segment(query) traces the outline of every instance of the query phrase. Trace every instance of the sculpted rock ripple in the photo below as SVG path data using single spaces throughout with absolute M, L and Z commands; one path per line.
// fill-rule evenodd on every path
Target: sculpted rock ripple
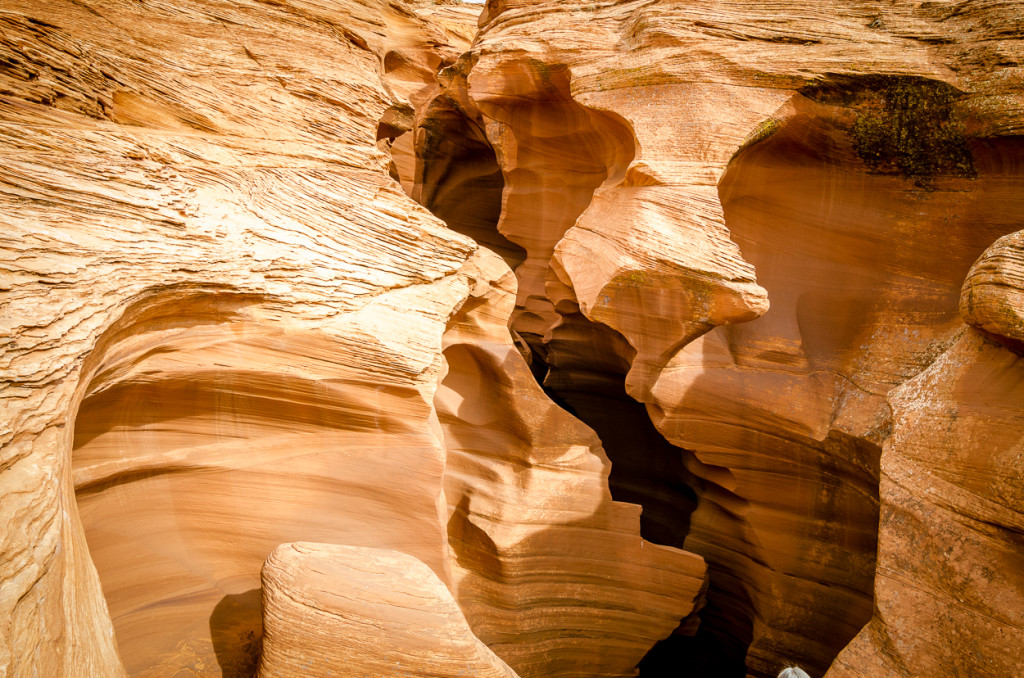
M 652 452 L 681 456 L 697 507 L 683 500 L 674 527 L 709 562 L 710 590 L 699 633 L 684 655 L 696 675 L 775 675 L 783 663 L 797 661 L 819 675 L 872 616 L 881 458 L 893 425 L 888 396 L 931 365 L 960 336 L 959 291 L 970 266 L 994 240 L 1017 229 L 1021 207 L 1019 141 L 1024 119 L 1014 101 L 1021 87 L 1019 24 L 992 1 L 970 6 L 785 3 L 769 12 L 756 3 L 609 2 L 490 1 L 481 20 L 482 31 L 450 89 L 463 115 L 485 131 L 503 175 L 502 209 L 495 230 L 527 251 L 516 270 L 520 290 L 511 328 L 527 341 L 534 371 L 563 403 L 598 420 L 609 417 L 578 394 L 614 394 L 624 374 L 627 394 L 645 404 L 653 422 L 671 445 L 624 446 L 613 463 Z M 986 306 L 987 263 L 980 263 L 966 285 L 979 291 L 967 313 L 975 325 L 1001 317 L 999 335 L 1009 332 L 1014 313 Z M 657 506 L 661 525 L 671 524 L 661 483 L 655 482 L 644 504 Z M 1005 241 L 992 256 L 1013 261 L 1012 245 Z
M 0 510 L 5 526 L 0 551 L 0 674 L 82 676 L 252 675 L 261 643 L 260 567 L 278 544 L 301 540 L 395 551 L 425 564 L 456 597 L 474 630 L 515 662 L 552 675 L 627 675 L 646 649 L 691 611 L 703 588 L 703 561 L 692 554 L 642 544 L 635 507 L 612 502 L 607 489 L 608 464 L 591 432 L 546 400 L 503 328 L 512 305 L 506 265 L 411 201 L 388 173 L 403 177 L 397 142 L 434 76 L 467 42 L 464 8 L 443 9 L 432 24 L 433 5 L 419 2 L 229 2 L 186 0 L 157 4 L 90 2 L 17 2 L 3 10 L 0 141 L 13 160 L 0 169 L 3 423 L 0 432 Z M 507 437 L 489 437 L 473 408 L 499 404 L 520 422 Z M 452 647 L 477 648 L 482 668 L 506 671 L 461 628 Z M 445 330 L 462 335 L 445 378 Z M 497 354 L 498 364 L 462 362 L 457 351 Z M 315 622 L 300 605 L 286 614 L 304 629 Z M 465 544 L 491 549 L 494 560 L 473 561 Z M 483 349 L 468 334 L 478 322 L 488 327 Z M 265 671 L 305 675 L 279 662 Z M 451 397 L 468 399 L 475 407 L 451 409 Z M 338 657 L 355 649 L 339 642 Z

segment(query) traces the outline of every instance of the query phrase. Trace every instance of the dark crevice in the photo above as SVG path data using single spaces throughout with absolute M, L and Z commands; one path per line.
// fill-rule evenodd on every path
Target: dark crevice
M 642 505 L 644 509 L 641 518 L 641 536 L 649 541 L 682 549 L 689 527 L 689 519 L 698 502 L 696 487 L 701 483 L 683 465 L 683 451 L 669 443 L 653 426 L 644 406 L 626 395 L 624 375 L 607 374 L 593 375 L 590 388 L 582 389 L 550 385 L 561 381 L 556 371 L 549 371 L 544 390 L 554 401 L 586 424 L 597 433 L 612 463 L 609 483 L 614 500 Z M 601 388 L 592 387 L 600 381 Z
M 625 372 L 592 372 L 547 368 L 542 386 L 550 398 L 595 431 L 612 463 L 609 485 L 613 500 L 642 505 L 641 536 L 648 541 L 683 549 L 689 532 L 691 516 L 707 493 L 722 489 L 690 472 L 686 461 L 697 462 L 692 452 L 670 444 L 654 426 L 644 405 L 631 398 L 625 391 Z M 655 645 L 639 665 L 640 677 L 653 678 L 680 676 L 680 666 L 688 667 L 685 675 L 691 678 L 741 678 L 746 675 L 745 656 L 753 635 L 752 608 L 744 587 L 732 574 L 709 563 L 708 581 L 710 594 L 704 607 L 685 619 L 671 636 Z M 607 328 L 595 325 L 595 335 L 600 333 Z M 714 594 L 723 590 L 729 595 Z
M 456 231 L 501 254 L 513 269 L 526 261 L 527 253 L 496 230 L 500 219 L 515 237 L 540 243 L 530 256 L 544 261 L 551 256 L 543 248 L 554 245 L 586 209 L 599 187 L 621 176 L 635 153 L 627 123 L 581 106 L 569 96 L 568 76 L 559 69 L 531 63 L 529 76 L 546 96 L 541 99 L 519 101 L 507 108 L 491 103 L 487 113 L 515 137 L 517 165 L 510 171 L 508 187 L 481 120 L 471 118 L 458 103 L 444 95 L 437 96 L 420 117 L 416 131 L 416 185 L 413 196 Z M 670 444 L 655 427 L 645 405 L 627 395 L 624 381 L 636 352 L 619 333 L 576 312 L 571 288 L 561 292 L 571 296 L 545 301 L 555 274 L 548 270 L 543 281 L 520 269 L 520 304 L 510 323 L 512 335 L 535 377 L 552 401 L 596 431 L 612 464 L 608 484 L 613 500 L 641 505 L 640 532 L 645 541 L 682 549 L 689 533 L 692 514 L 703 500 L 718 508 L 725 490 L 691 471 L 702 466 L 693 453 Z M 710 585 L 737 589 L 683 619 L 674 634 L 656 645 L 639 665 L 641 677 L 679 676 L 681 667 L 688 667 L 685 675 L 729 678 L 746 676 L 745 655 L 752 636 L 752 606 L 735 574 L 710 567 Z M 735 502 L 725 502 L 721 511 L 731 511 Z
M 513 270 L 527 257 L 525 251 L 498 232 L 497 225 L 501 212 L 505 181 L 494 151 L 480 125 L 466 117 L 453 102 L 442 95 L 429 104 L 417 132 L 416 186 L 413 197 L 448 225 L 452 230 L 467 236 L 503 257 Z
M 640 663 L 640 676 L 647 678 L 676 678 L 681 675 L 690 678 L 744 678 L 747 674 L 745 656 L 753 638 L 752 603 L 746 595 L 744 583 L 728 572 L 709 563 L 708 578 L 709 586 L 713 581 L 715 588 L 738 592 L 727 599 L 709 595 L 707 603 L 699 613 L 699 627 L 695 633 L 684 625 L 671 636 L 655 646 Z M 722 633 L 721 629 L 728 629 L 729 633 Z
M 255 676 L 259 662 L 263 636 L 262 611 L 262 588 L 255 588 L 239 594 L 227 595 L 217 604 L 209 619 L 211 639 L 222 678 L 251 678 Z

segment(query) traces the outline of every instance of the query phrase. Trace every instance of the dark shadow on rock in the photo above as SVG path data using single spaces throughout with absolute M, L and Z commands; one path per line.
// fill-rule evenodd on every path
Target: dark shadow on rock
M 644 678 L 742 678 L 747 675 L 745 656 L 753 636 L 753 623 L 750 617 L 751 601 L 742 582 L 710 563 L 708 574 L 709 593 L 707 603 L 698 613 L 700 625 L 695 634 L 686 620 L 671 636 L 655 645 L 639 664 L 639 675 Z M 729 595 L 721 595 L 723 590 Z
M 500 255 L 513 270 L 526 260 L 526 251 L 496 230 L 501 213 L 505 183 L 504 175 L 481 122 L 468 118 L 456 103 L 443 95 L 435 98 L 426 109 L 417 132 L 416 186 L 412 196 L 455 231 L 469 237 Z
M 225 596 L 216 606 L 210 617 L 210 629 L 212 642 L 221 671 L 222 678 L 252 678 L 256 675 L 262 644 L 262 590 L 258 588 L 239 594 Z
M 649 541 L 682 549 L 689 529 L 690 517 L 698 502 L 696 489 L 700 482 L 683 465 L 683 450 L 670 444 L 654 427 L 643 405 L 626 395 L 623 378 L 616 375 L 594 375 L 589 391 L 555 387 L 545 389 L 549 397 L 596 432 L 612 464 L 609 480 L 610 490 L 615 501 L 637 504 L 643 507 L 641 518 L 641 536 Z

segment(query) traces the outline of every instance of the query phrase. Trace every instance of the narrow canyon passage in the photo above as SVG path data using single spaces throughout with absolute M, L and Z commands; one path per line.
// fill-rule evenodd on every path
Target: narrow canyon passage
M 14 0 L 0 11 L 0 599 L 0 676 L 56 678 L 774 678 L 798 664 L 811 678 L 1010 678 L 1024 666 L 1024 17 L 1024 1 L 761 3 L 680 0 Z
M 508 336 L 505 314 L 495 316 L 487 304 L 466 304 L 449 331 L 444 352 L 447 370 L 435 401 L 448 452 L 444 487 L 449 505 L 448 531 L 458 598 L 476 634 L 523 676 L 593 676 L 595 665 L 602 667 L 602 675 L 629 675 L 650 645 L 672 631 L 682 615 L 670 599 L 685 592 L 698 599 L 703 585 L 704 564 L 698 557 L 637 539 L 640 510 L 608 492 L 608 459 L 593 433 L 547 398 Z M 551 523 L 544 515 L 559 514 L 559 520 Z
M 565 72 L 542 64 L 525 64 L 508 76 L 519 89 L 514 97 L 475 102 L 478 117 L 486 115 L 489 135 L 516 140 L 513 166 L 500 166 L 480 118 L 469 119 L 464 98 L 461 107 L 444 94 L 435 98 L 422 115 L 418 140 L 415 197 L 456 230 L 497 251 L 516 272 L 519 292 L 508 330 L 524 340 L 519 346 L 546 395 L 596 432 L 612 465 L 608 483 L 614 500 L 642 505 L 641 534 L 649 542 L 681 548 L 688 532 L 689 516 L 708 482 L 693 475 L 684 465 L 684 451 L 672 446 L 653 426 L 644 406 L 626 395 L 624 382 L 634 351 L 618 332 L 587 319 L 569 299 L 557 300 L 558 279 L 549 264 L 556 243 L 588 206 L 598 186 L 619 180 L 632 155 L 629 130 L 611 117 L 589 110 L 571 99 Z M 665 642 L 641 666 L 643 676 L 674 675 L 681 661 L 700 646 L 691 639 L 697 616 L 684 621 L 682 633 Z M 450 369 L 465 373 L 473 363 L 446 351 Z M 741 668 L 745 644 L 732 649 Z M 725 662 L 718 647 L 715 669 L 721 671 Z M 494 374 L 491 383 L 499 384 L 508 376 Z M 510 163 L 507 149 L 499 157 Z
M 879 458 L 891 424 L 884 394 L 922 369 L 948 344 L 960 322 L 956 304 L 965 271 L 991 241 L 1014 228 L 1006 219 L 1007 205 L 1019 202 L 1012 155 L 989 142 L 971 142 L 974 178 L 940 166 L 928 177 L 874 169 L 857 157 L 857 139 L 850 130 L 863 110 L 829 91 L 796 96 L 756 141 L 734 158 L 718 188 L 727 228 L 768 293 L 773 308 L 756 321 L 717 328 L 678 350 L 656 386 L 654 417 L 624 392 L 623 381 L 636 353 L 620 334 L 583 316 L 550 263 L 554 246 L 602 185 L 614 186 L 630 156 L 626 150 L 608 151 L 607 140 L 628 138 L 628 128 L 612 129 L 610 119 L 582 116 L 557 88 L 557 66 L 540 78 L 541 67 L 526 63 L 505 84 L 518 98 L 505 102 L 492 86 L 478 104 L 497 144 L 515 143 L 497 152 L 506 159 L 503 204 L 495 230 L 526 248 L 527 258 L 516 270 L 521 292 L 509 329 L 526 339 L 535 374 L 548 395 L 597 432 L 613 466 L 609 483 L 615 499 L 642 504 L 644 538 L 696 552 L 709 560 L 707 605 L 672 638 L 657 646 L 640 666 L 642 676 L 672 675 L 684 664 L 693 676 L 769 675 L 781 649 L 788 659 L 821 674 L 871 617 L 879 514 Z M 451 107 L 427 123 L 434 129 L 458 129 Z M 856 92 L 886 90 L 875 81 L 842 85 Z M 920 238 L 935 219 L 947 226 L 936 239 Z M 988 194 L 994 202 L 961 200 L 968 180 L 975 195 Z M 473 235 L 483 244 L 505 238 L 478 228 Z M 444 172 L 433 171 L 432 191 L 443 194 Z M 445 162 L 421 151 L 422 168 Z M 896 81 L 893 86 L 928 89 L 928 83 Z M 665 436 L 697 449 L 696 453 L 668 442 Z M 478 155 L 482 144 L 478 133 L 470 143 Z

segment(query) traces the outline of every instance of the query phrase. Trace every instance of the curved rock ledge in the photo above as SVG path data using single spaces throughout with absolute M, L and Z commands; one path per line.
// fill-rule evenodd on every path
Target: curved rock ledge
M 407 554 L 395 551 L 324 544 L 298 543 L 280 545 L 269 557 L 262 571 L 264 636 L 258 678 L 297 676 L 312 678 L 343 675 L 389 678 L 425 676 L 440 678 L 516 678 L 516 674 L 473 635 L 450 592 L 426 564 Z
M 1024 232 L 1019 231 L 999 239 L 988 248 L 971 269 L 964 283 L 960 299 L 960 310 L 965 322 L 983 331 L 1009 341 L 1019 349 L 1024 343 Z

